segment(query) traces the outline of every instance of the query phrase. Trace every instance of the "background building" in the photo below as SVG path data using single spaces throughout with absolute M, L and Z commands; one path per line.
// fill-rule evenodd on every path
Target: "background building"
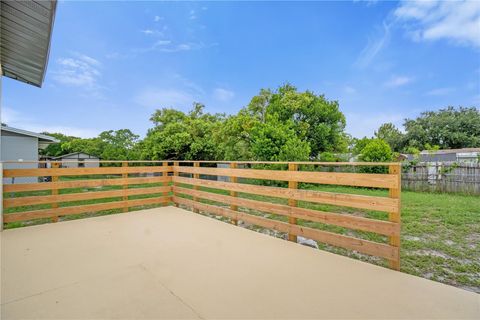
M 76 168 L 87 167 L 85 168 L 99 167 L 99 163 L 100 159 L 96 156 L 84 153 L 78 152 L 67 154 L 60 156 L 51 158 L 51 161 L 61 161 L 61 167 L 66 168 Z
M 43 149 L 51 143 L 55 143 L 60 142 L 53 137 L 25 130 L 6 126 L 1 126 L 0 149 L 0 161 L 27 161 L 24 163 L 17 164 L 11 163 L 4 163 L 4 169 L 21 168 L 34 168 L 39 167 L 37 163 L 27 162 L 29 161 L 37 161 L 39 158 L 39 149 Z M 3 183 L 18 183 L 37 182 L 37 177 L 27 177 L 25 178 L 5 178 Z

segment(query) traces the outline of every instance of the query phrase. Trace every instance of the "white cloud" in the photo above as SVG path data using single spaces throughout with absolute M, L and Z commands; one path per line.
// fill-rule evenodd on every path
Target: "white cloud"
M 175 43 L 170 40 L 158 40 L 149 47 L 145 48 L 138 48 L 133 50 L 134 53 L 145 53 L 154 51 L 168 53 L 172 53 L 184 51 L 199 50 L 208 47 L 204 43 L 200 42 Z M 217 44 L 213 44 L 209 46 L 213 46 Z
M 197 18 L 195 10 L 190 10 L 189 15 L 189 19 L 194 20 Z
M 41 133 L 39 132 L 62 133 L 68 135 L 80 137 L 85 138 L 95 137 L 99 134 L 101 130 L 97 129 L 76 127 L 59 125 L 42 124 L 26 115 L 19 112 L 10 108 L 4 107 L 2 110 L 1 119 L 2 122 L 8 124 L 9 126 L 34 132 Z
M 401 21 L 405 23 L 411 37 L 417 41 L 446 39 L 456 44 L 473 46 L 480 49 L 480 1 L 403 1 L 398 8 L 394 11 L 394 15 Z
M 78 87 L 82 87 L 88 89 L 98 89 L 98 81 L 101 76 L 101 73 L 99 69 L 101 67 L 101 63 L 97 60 L 84 54 L 74 53 L 73 57 L 63 58 L 59 58 L 57 61 L 57 69 L 52 72 L 54 80 L 63 85 Z
M 230 101 L 235 95 L 236 94 L 232 91 L 222 88 L 215 88 L 213 92 L 213 96 L 216 100 L 224 102 Z
M 161 31 L 157 29 L 147 29 L 141 30 L 139 31 L 148 36 L 157 36 L 162 37 L 164 36 L 164 32 L 167 28 L 165 25 L 163 28 L 164 31 Z
M 435 96 L 439 96 L 446 95 L 453 92 L 456 89 L 449 87 L 445 87 L 443 88 L 439 88 L 433 89 L 427 92 L 426 95 Z
M 157 15 L 155 16 L 154 17 L 154 22 L 158 22 L 164 19 L 163 17 Z
M 404 76 L 392 76 L 385 84 L 385 86 L 390 87 L 398 87 L 403 86 L 407 84 L 412 82 L 414 80 L 410 77 Z
M 365 136 L 369 137 L 373 136 L 374 132 L 384 123 L 393 123 L 398 129 L 402 130 L 403 121 L 406 117 L 404 115 L 397 113 L 377 113 L 373 114 L 357 113 L 346 113 L 347 123 L 346 132 L 350 134 L 354 137 L 361 138 Z
M 167 107 L 182 108 L 182 109 L 190 107 L 195 100 L 194 95 L 190 92 L 186 90 L 182 90 L 173 88 L 165 89 L 152 88 L 148 88 L 139 93 L 135 98 L 135 102 L 143 106 L 151 108 L 160 108 Z
M 360 54 L 355 63 L 355 65 L 361 68 L 367 67 L 379 53 L 388 43 L 390 39 L 390 34 L 391 24 L 384 22 L 382 26 L 381 30 L 379 30 L 377 35 L 373 38 L 369 38 L 367 44 L 363 49 Z

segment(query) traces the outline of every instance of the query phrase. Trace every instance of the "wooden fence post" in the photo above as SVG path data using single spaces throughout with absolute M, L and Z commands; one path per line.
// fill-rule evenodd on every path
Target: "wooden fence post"
M 298 187 L 298 182 L 296 181 L 289 181 L 287 186 L 291 189 L 297 189 Z M 289 163 L 288 166 L 288 170 L 291 171 L 297 171 L 298 169 L 298 164 L 294 163 Z M 288 198 L 288 205 L 292 207 L 296 207 L 297 205 L 297 200 Z M 292 234 L 288 234 L 288 240 L 290 241 L 297 242 L 297 236 Z M 289 223 L 292 224 L 296 225 L 297 223 L 297 218 L 291 217 L 289 217 Z
M 200 167 L 200 162 L 197 161 L 193 163 L 195 168 Z M 193 176 L 194 179 L 199 179 L 201 175 L 194 173 Z M 193 208 L 193 212 L 195 213 L 199 213 L 199 210 L 195 208 Z M 198 202 L 198 198 L 197 197 L 193 197 L 193 201 Z M 193 188 L 194 190 L 198 190 L 199 188 L 199 186 L 194 186 Z
M 234 176 L 230 177 L 230 182 L 235 183 L 237 183 L 238 179 L 237 177 L 232 177 Z M 238 195 L 238 193 L 234 191 L 230 191 L 230 196 L 235 197 L 239 196 Z M 236 205 L 230 205 L 230 209 L 236 211 L 238 211 L 238 206 Z M 237 163 L 232 163 L 234 162 L 230 163 L 230 168 L 235 169 L 237 168 Z M 236 219 L 232 219 L 231 222 L 232 224 L 237 225 L 238 225 L 238 221 Z
M 399 199 L 399 203 L 397 212 L 389 212 L 389 221 L 394 222 L 400 224 L 401 220 L 400 205 L 401 183 L 401 168 L 400 164 L 394 164 L 389 166 L 389 173 L 394 174 L 398 176 L 398 182 L 396 187 L 389 189 L 389 198 Z M 396 236 L 389 236 L 389 241 L 390 245 L 396 247 L 398 258 L 395 260 L 390 260 L 389 263 L 390 268 L 397 270 L 400 270 L 400 235 Z
M 54 186 L 52 189 L 51 194 L 54 195 L 58 195 L 59 191 L 57 187 Z M 60 165 L 58 162 L 53 162 L 52 164 L 52 168 L 54 169 L 58 169 Z M 59 176 L 58 175 L 54 175 L 53 177 L 52 175 L 52 181 L 53 183 L 58 182 L 59 178 Z M 51 218 L 52 222 L 58 222 L 58 215 L 55 216 Z M 58 208 L 58 204 L 59 203 L 55 202 L 50 206 L 53 208 Z
M 3 177 L 3 163 L 0 162 L 0 231 L 3 231 L 3 182 L 4 184 Z
M 123 201 L 128 201 L 128 195 L 126 195 L 126 194 L 128 187 L 127 181 L 128 177 L 128 173 L 122 173 L 123 184 L 122 185 L 125 194 L 122 198 Z M 128 161 L 123 161 L 121 166 L 125 168 L 128 167 Z M 123 208 L 123 212 L 128 212 L 129 209 L 127 205 Z
M 176 170 L 175 172 L 175 167 L 178 167 L 179 166 L 179 162 L 177 161 L 175 162 L 174 163 L 174 171 L 173 175 L 175 176 L 179 176 L 179 174 Z M 177 203 L 175 203 L 175 207 L 179 207 L 179 204 Z M 173 183 L 173 186 L 176 186 L 177 184 L 178 183 Z M 173 194 L 175 197 L 175 192 Z
M 163 177 L 168 177 L 169 172 L 165 171 L 162 174 Z M 169 162 L 166 161 L 161 164 L 165 167 L 168 166 Z M 169 182 L 167 181 L 163 183 L 163 186 L 168 186 Z M 165 192 L 164 194 L 163 192 L 163 196 L 169 196 L 169 192 Z M 169 203 L 168 203 L 165 205 L 169 205 Z

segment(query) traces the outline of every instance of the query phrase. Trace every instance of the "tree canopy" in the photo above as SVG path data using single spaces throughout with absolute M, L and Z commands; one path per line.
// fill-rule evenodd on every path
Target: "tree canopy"
M 405 133 L 403 133 L 391 123 L 384 124 L 375 132 L 375 136 L 387 142 L 394 151 L 410 153 L 409 152 L 413 150 L 448 149 L 475 147 L 480 147 L 480 109 L 473 107 L 469 108 L 461 107 L 456 108 L 451 106 L 437 111 L 429 111 L 423 112 L 415 119 L 405 119 L 404 124 Z
M 415 119 L 405 119 L 403 132 L 392 123 L 382 124 L 372 138 L 353 138 L 344 132 L 346 121 L 337 101 L 331 101 L 310 91 L 299 92 L 294 86 L 287 84 L 275 90 L 263 89 L 235 114 L 230 115 L 205 113 L 205 106 L 200 103 L 194 103 L 190 111 L 185 112 L 171 108 L 160 108 L 153 113 L 150 119 L 153 124 L 143 140 L 128 129 L 112 130 L 101 132 L 97 137 L 84 139 L 65 135 L 61 133 L 45 133 L 59 139 L 59 143 L 50 145 L 41 153 L 52 157 L 73 152 L 82 152 L 95 155 L 105 160 L 243 160 L 272 161 L 318 160 L 331 161 L 348 160 L 347 149 L 364 161 L 391 161 L 394 152 L 418 152 L 425 149 L 446 148 L 480 147 L 480 112 L 478 108 L 450 107 L 436 111 L 423 112 Z

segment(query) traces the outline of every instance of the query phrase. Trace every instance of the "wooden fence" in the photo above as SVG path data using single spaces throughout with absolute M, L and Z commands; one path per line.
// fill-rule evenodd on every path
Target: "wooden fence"
M 409 190 L 416 191 L 448 192 L 453 193 L 480 194 L 480 163 L 456 162 L 436 162 L 426 163 L 425 162 L 412 165 L 408 164 L 404 165 L 402 179 L 402 187 Z
M 34 219 L 47 218 L 55 222 L 62 216 L 116 209 L 127 211 L 132 207 L 151 205 L 165 205 L 171 202 L 191 209 L 195 212 L 204 212 L 229 218 L 235 225 L 239 221 L 288 234 L 288 240 L 297 241 L 297 235 L 327 244 L 386 259 L 390 267 L 398 270 L 400 266 L 400 163 L 335 163 L 335 166 L 388 166 L 388 173 L 370 173 L 324 172 L 311 169 L 316 166 L 327 166 L 333 163 L 280 162 L 272 163 L 246 162 L 227 162 L 230 168 L 217 168 L 218 163 L 209 161 L 199 162 L 150 162 L 147 166 L 134 162 L 123 162 L 122 166 L 93 168 L 3 169 L 3 177 L 53 177 L 50 182 L 3 184 L 3 224 Z M 357 189 L 351 188 L 352 193 L 345 193 L 305 190 L 298 188 L 303 183 L 388 189 L 388 196 L 369 196 L 354 194 Z M 333 212 L 307 208 L 306 204 L 325 205 L 339 209 L 350 208 L 387 213 L 384 220 L 369 218 L 341 211 Z M 322 230 L 309 225 L 305 225 L 304 221 L 345 228 L 353 232 L 345 234 L 326 229 Z M 367 240 L 354 232 L 364 232 L 379 235 L 379 241 Z M 276 181 L 278 186 L 265 186 L 261 181 Z M 115 189 L 105 190 L 107 186 Z M 227 182 L 224 177 L 229 177 Z

